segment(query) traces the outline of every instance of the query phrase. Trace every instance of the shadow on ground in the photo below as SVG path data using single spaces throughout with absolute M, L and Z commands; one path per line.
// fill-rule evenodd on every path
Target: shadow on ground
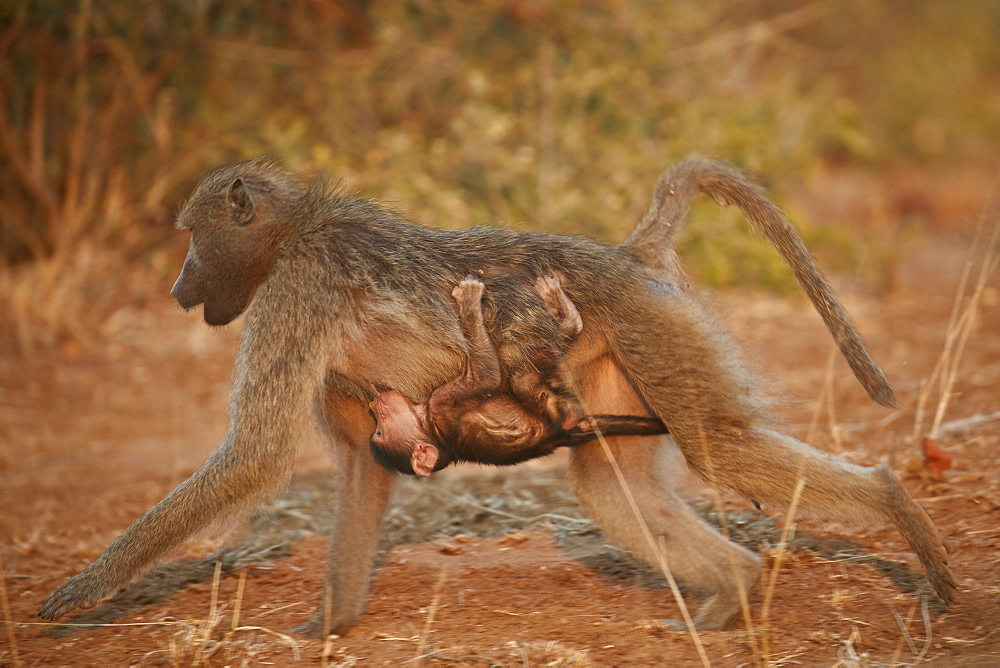
M 489 538 L 544 524 L 550 526 L 555 540 L 566 555 L 611 580 L 649 589 L 667 589 L 666 580 L 657 570 L 609 544 L 600 530 L 582 514 L 564 478 L 551 472 L 518 470 L 490 476 L 402 480 L 383 528 L 379 558 L 398 545 L 423 543 L 442 536 L 461 535 Z M 326 474 L 316 473 L 296 477 L 287 492 L 253 517 L 232 544 L 198 560 L 180 560 L 161 564 L 100 606 L 78 614 L 43 633 L 51 637 L 66 637 L 81 629 L 109 623 L 167 599 L 190 585 L 212 580 L 218 568 L 221 578 L 253 564 L 265 563 L 288 556 L 295 545 L 311 533 L 323 533 L 328 526 L 332 484 Z M 934 596 L 924 575 L 905 564 L 871 555 L 853 541 L 796 533 L 788 540 L 788 550 L 829 560 L 871 564 L 905 594 L 927 595 L 930 613 L 943 614 L 946 605 Z M 781 530 L 774 518 L 755 511 L 724 513 L 725 531 L 736 542 L 756 552 L 779 547 Z M 721 525 L 713 502 L 703 500 L 692 503 L 698 513 L 713 526 Z

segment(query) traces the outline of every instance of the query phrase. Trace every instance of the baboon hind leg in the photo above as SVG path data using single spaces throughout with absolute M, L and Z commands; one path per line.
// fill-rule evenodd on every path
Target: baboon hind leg
M 310 637 L 323 637 L 332 633 L 342 633 L 351 627 L 364 611 L 373 574 L 381 523 L 390 501 L 395 479 L 393 475 L 378 464 L 370 454 L 370 436 L 375 426 L 365 404 L 357 399 L 340 393 L 332 393 L 325 397 L 320 424 L 321 432 L 335 456 L 335 484 L 333 506 L 333 524 L 331 529 L 324 584 L 318 609 L 313 617 L 292 630 Z
M 659 570 L 660 561 L 658 551 L 661 544 L 669 571 L 690 591 L 706 597 L 693 618 L 698 630 L 721 628 L 739 610 L 742 598 L 756 581 L 760 571 L 759 558 L 748 550 L 731 542 L 699 518 L 657 472 L 656 459 L 665 437 L 615 437 L 607 439 L 640 510 L 641 520 L 646 523 L 657 546 L 652 545 L 627 501 L 625 494 L 599 442 L 590 443 L 573 451 L 570 467 L 570 478 L 582 507 L 615 544 L 632 552 Z
M 858 466 L 765 427 L 766 412 L 744 389 L 751 380 L 740 369 L 732 348 L 695 302 L 682 295 L 651 301 L 647 310 L 637 301 L 630 305 L 636 316 L 632 328 L 619 328 L 617 345 L 618 359 L 651 411 L 667 425 L 690 469 L 716 488 L 731 490 L 747 499 L 786 508 L 790 505 L 800 479 L 803 483 L 798 509 L 833 517 L 891 521 L 920 559 L 937 594 L 946 602 L 951 600 L 957 582 L 948 567 L 946 543 L 932 522 L 888 468 Z

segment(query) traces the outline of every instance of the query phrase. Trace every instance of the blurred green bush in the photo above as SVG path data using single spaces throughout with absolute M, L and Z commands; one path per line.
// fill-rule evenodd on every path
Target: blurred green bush
M 991 160 L 1000 134 L 998 103 L 1000 4 L 966 1 L 889 3 L 690 0 L 663 2 L 528 0 L 480 3 L 455 0 L 266 2 L 261 0 L 131 2 L 127 0 L 33 0 L 0 5 L 0 290 L 14 310 L 31 310 L 71 275 L 84 282 L 80 250 L 114 252 L 170 273 L 162 256 L 172 214 L 201 173 L 217 163 L 268 153 L 298 170 L 317 170 L 397 205 L 418 221 L 445 227 L 501 222 L 525 229 L 581 233 L 612 243 L 624 237 L 644 209 L 658 173 L 692 150 L 729 160 L 759 175 L 781 201 L 822 165 L 832 162 L 876 170 L 901 161 Z M 741 223 L 699 206 L 682 250 L 698 279 L 721 284 L 756 282 L 780 286 L 789 280 L 763 242 L 746 237 Z M 44 281 L 30 289 L 18 287 L 18 266 L 45 264 Z

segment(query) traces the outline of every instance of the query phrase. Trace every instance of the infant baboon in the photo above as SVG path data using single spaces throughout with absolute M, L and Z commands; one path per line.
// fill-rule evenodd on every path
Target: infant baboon
M 657 419 L 634 416 L 591 416 L 583 419 L 556 377 L 557 366 L 569 344 L 576 340 L 583 326 L 578 310 L 563 292 L 558 274 L 539 278 L 534 287 L 559 327 L 560 341 L 544 358 L 535 358 L 529 368 L 512 371 L 508 387 L 504 387 L 500 361 L 485 325 L 482 310 L 483 283 L 470 275 L 453 289 L 459 320 L 470 349 L 464 374 L 433 391 L 425 404 L 415 404 L 397 391 L 382 392 L 369 404 L 377 423 L 372 438 L 372 452 L 377 460 L 392 471 L 427 476 L 453 462 L 471 462 L 498 465 L 513 464 L 550 454 L 559 447 L 580 445 L 596 438 L 595 432 L 608 436 L 665 434 L 665 426 Z
M 222 326 L 246 311 L 231 401 L 229 435 L 203 466 L 119 536 L 99 559 L 48 595 L 38 615 L 51 620 L 74 608 L 95 605 L 213 520 L 258 502 L 285 484 L 292 470 L 298 439 L 316 408 L 335 459 L 334 514 L 326 576 L 316 615 L 297 630 L 310 635 L 346 632 L 364 610 L 381 525 L 394 479 L 370 454 L 370 438 L 375 424 L 367 405 L 381 392 L 393 388 L 416 405 L 461 373 L 470 346 L 450 301 L 451 290 L 462 277 L 482 270 L 484 277 L 499 276 L 483 305 L 485 324 L 505 369 L 528 368 L 534 349 L 550 347 L 557 326 L 531 287 L 537 277 L 559 272 L 585 326 L 564 361 L 586 408 L 594 414 L 650 416 L 663 422 L 693 471 L 713 485 L 770 505 L 787 507 L 801 479 L 800 510 L 893 523 L 922 563 L 938 596 L 948 602 L 957 584 L 948 568 L 944 542 L 927 515 L 887 467 L 858 467 L 772 430 L 732 347 L 700 304 L 669 271 L 669 228 L 699 190 L 738 205 L 791 265 L 857 375 L 875 401 L 894 406 L 892 390 L 797 235 L 764 193 L 723 164 L 688 159 L 662 178 L 650 210 L 633 235 L 617 249 L 578 237 L 487 228 L 437 230 L 414 225 L 369 201 L 328 189 L 320 182 L 307 186 L 271 163 L 259 160 L 216 168 L 201 181 L 179 215 L 178 228 L 191 232 L 191 246 L 172 293 L 184 309 L 203 304 L 206 323 Z M 665 436 L 614 436 L 607 440 L 648 527 L 663 549 L 674 574 L 707 598 L 694 617 L 698 629 L 725 626 L 759 572 L 759 558 L 702 522 L 678 496 L 656 466 Z M 661 557 L 632 513 L 604 450 L 593 442 L 571 449 L 570 477 L 582 506 L 613 541 L 655 565 Z M 496 324 L 503 309 L 524 316 L 524 330 L 506 340 Z

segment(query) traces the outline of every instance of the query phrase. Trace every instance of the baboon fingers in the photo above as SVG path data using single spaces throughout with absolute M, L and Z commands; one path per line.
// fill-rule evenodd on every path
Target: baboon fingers
M 455 300 L 467 304 L 475 304 L 480 300 L 485 291 L 485 285 L 475 276 L 469 275 L 458 283 L 452 290 L 452 295 Z
M 58 587 L 46 598 L 37 614 L 41 619 L 54 620 L 76 608 L 89 608 L 94 606 L 102 600 L 107 594 L 107 588 L 99 582 L 94 582 L 85 572 L 74 576 Z

